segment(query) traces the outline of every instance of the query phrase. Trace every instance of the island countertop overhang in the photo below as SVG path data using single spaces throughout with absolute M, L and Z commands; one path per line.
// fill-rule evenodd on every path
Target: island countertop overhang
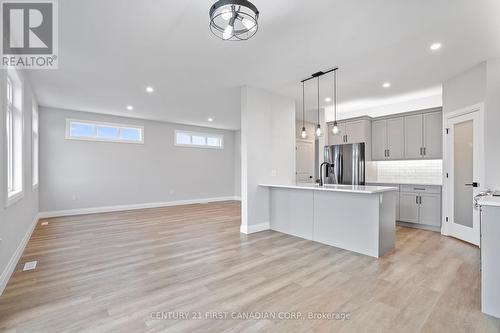
M 351 193 L 366 194 L 375 194 L 393 191 L 398 191 L 397 187 L 377 186 L 353 185 L 342 185 L 326 184 L 321 187 L 316 184 L 305 183 L 287 184 L 274 184 L 264 183 L 258 185 L 263 187 L 278 188 L 283 188 L 305 190 L 320 191 L 339 192 Z

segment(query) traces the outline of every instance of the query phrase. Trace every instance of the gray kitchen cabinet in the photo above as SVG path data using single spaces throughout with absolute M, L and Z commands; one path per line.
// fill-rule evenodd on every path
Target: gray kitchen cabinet
M 419 211 L 419 223 L 421 224 L 435 226 L 441 226 L 441 195 L 437 194 L 427 193 L 422 193 L 419 200 L 420 204 Z
M 360 143 L 365 143 L 365 160 L 371 160 L 371 141 L 372 137 L 371 132 L 371 118 L 367 117 L 362 117 L 344 121 L 338 122 L 339 134 L 335 135 L 332 132 L 333 122 L 328 122 L 328 144 L 331 145 L 347 144 Z
M 415 159 L 423 157 L 422 151 L 423 143 L 423 119 L 422 114 L 415 114 L 417 115 L 406 116 L 404 119 L 404 123 L 405 133 L 404 137 L 405 149 L 405 157 L 409 159 Z
M 399 221 L 413 223 L 419 223 L 419 214 L 418 193 L 412 193 L 400 192 L 400 216 Z
M 423 127 L 424 131 L 423 136 L 423 148 L 424 158 L 433 159 L 437 159 L 442 158 L 442 148 L 443 132 L 442 123 L 443 121 L 441 112 L 434 112 L 430 113 L 423 114 Z
M 399 160 L 404 158 L 404 131 L 403 118 L 402 117 L 398 118 L 392 118 L 387 120 L 387 155 L 388 159 L 394 159 Z
M 387 134 L 386 136 L 387 128 L 387 124 L 386 120 L 376 120 L 372 122 L 372 156 L 373 160 L 384 160 L 388 157 L 386 155 L 387 139 Z
M 404 119 L 405 127 L 405 159 L 437 159 L 442 158 L 442 112 L 429 112 L 431 113 L 418 114 L 406 116 Z
M 366 122 L 367 121 L 359 120 L 361 121 L 346 122 L 345 125 L 346 143 L 357 143 L 366 142 L 367 137 Z
M 373 160 L 388 160 L 392 159 L 397 160 L 404 158 L 404 133 L 403 120 L 402 116 L 397 118 L 392 118 L 372 121 L 372 156 Z
M 401 185 L 400 190 L 400 221 L 404 222 L 415 223 L 431 226 L 435 226 L 439 227 L 441 224 L 441 188 L 437 186 L 405 185 Z

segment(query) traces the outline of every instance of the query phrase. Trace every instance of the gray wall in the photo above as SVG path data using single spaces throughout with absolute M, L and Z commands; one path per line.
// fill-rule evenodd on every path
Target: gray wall
M 233 197 L 235 189 L 234 163 L 234 132 L 160 122 L 101 115 L 83 112 L 46 108 L 41 108 L 40 113 L 41 148 L 40 191 L 40 211 L 45 212 L 76 209 L 142 204 L 224 197 Z M 130 144 L 69 140 L 65 139 L 66 118 L 111 122 L 145 126 L 145 144 Z M 174 131 L 178 129 L 208 133 L 219 133 L 224 135 L 224 150 L 211 149 L 176 147 L 174 143 Z
M 24 86 L 23 109 L 24 117 L 24 140 L 23 144 L 24 166 L 24 177 L 23 181 L 24 191 L 24 196 L 21 200 L 6 208 L 6 175 L 5 118 L 5 93 L 6 71 L 0 69 L 0 88 L 1 96 L 0 138 L 0 229 L 0 272 L 1 276 L 0 281 L 0 293 L 1 293 L 4 281 L 8 276 L 7 270 L 9 263 L 14 256 L 24 237 L 29 235 L 32 226 L 37 216 L 38 210 L 38 189 L 32 190 L 32 155 L 31 142 L 32 104 L 33 96 L 29 81 L 28 79 L 19 74 Z

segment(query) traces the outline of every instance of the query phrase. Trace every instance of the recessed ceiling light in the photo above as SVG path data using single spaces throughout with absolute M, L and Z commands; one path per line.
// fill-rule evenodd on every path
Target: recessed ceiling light
M 147 86 L 146 88 L 146 92 L 151 93 L 155 92 L 154 91 L 154 88 L 150 86 Z
M 207 119 L 209 122 L 213 122 L 213 118 L 209 118 Z
M 134 109 L 132 105 L 128 105 L 127 104 L 126 109 L 130 111 Z
M 386 82 L 382 84 L 383 88 L 387 88 L 391 87 L 391 83 L 390 82 Z
M 326 99 L 325 97 L 325 102 L 329 103 L 330 102 L 333 100 L 329 97 L 327 97 Z
M 438 42 L 431 44 L 430 49 L 430 50 L 435 51 L 439 50 L 442 46 L 442 44 Z

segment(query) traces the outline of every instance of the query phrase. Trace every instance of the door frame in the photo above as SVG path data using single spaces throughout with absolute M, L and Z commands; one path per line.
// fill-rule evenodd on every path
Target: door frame
M 475 137 L 478 141 L 477 146 L 480 148 L 476 150 L 474 154 L 478 163 L 477 168 L 478 181 L 480 182 L 479 190 L 484 187 L 485 166 L 484 141 L 484 103 L 480 103 L 447 113 L 443 113 L 443 171 L 443 193 L 442 202 L 443 206 L 442 215 L 442 225 L 441 234 L 448 236 L 452 236 L 452 223 L 448 216 L 452 216 L 453 212 L 451 211 L 453 207 L 452 203 L 454 198 L 452 177 L 447 178 L 446 175 L 451 173 L 453 150 L 453 145 L 449 141 L 446 135 L 446 130 L 448 125 L 448 121 L 457 117 L 477 112 L 479 133 Z M 474 238 L 473 244 L 480 246 L 479 236 L 479 226 L 478 228 L 478 234 Z M 471 206 L 472 204 L 472 197 L 471 199 Z

